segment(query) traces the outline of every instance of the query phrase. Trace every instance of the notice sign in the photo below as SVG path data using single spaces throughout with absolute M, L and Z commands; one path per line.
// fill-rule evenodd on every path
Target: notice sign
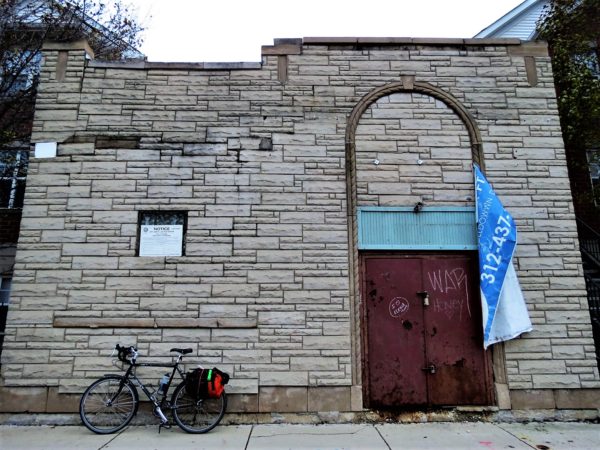
M 139 256 L 182 256 L 183 225 L 141 225 L 140 238 L 140 245 Z

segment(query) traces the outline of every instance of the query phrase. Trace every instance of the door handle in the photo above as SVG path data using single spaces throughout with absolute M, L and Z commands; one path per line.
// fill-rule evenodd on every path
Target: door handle
M 428 372 L 431 374 L 435 374 L 436 372 L 436 366 L 433 364 L 428 364 L 430 365 L 421 369 L 422 370 Z
M 423 302 L 423 306 L 429 306 L 429 295 L 427 291 L 420 291 L 416 293 L 421 298 Z

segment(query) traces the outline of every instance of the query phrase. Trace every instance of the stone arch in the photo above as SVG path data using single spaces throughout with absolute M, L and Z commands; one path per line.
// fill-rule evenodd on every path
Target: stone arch
M 472 161 L 476 163 L 484 170 L 484 162 L 481 137 L 479 129 L 474 119 L 460 101 L 450 94 L 426 82 L 410 82 L 402 81 L 388 84 L 379 88 L 375 89 L 362 98 L 354 108 L 348 119 L 345 138 L 346 148 L 346 162 L 353 162 L 353 156 L 356 131 L 360 118 L 370 105 L 386 95 L 402 92 L 415 92 L 431 96 L 443 102 L 459 116 L 465 125 L 469 134 L 471 142 Z M 346 168 L 347 175 L 351 173 Z
M 359 101 L 353 109 L 348 119 L 345 138 L 346 173 L 349 232 L 348 236 L 350 271 L 349 269 L 350 285 L 350 296 L 351 314 L 353 318 L 353 355 L 357 362 L 361 361 L 360 341 L 362 334 L 360 328 L 361 320 L 360 313 L 357 309 L 357 297 L 360 290 L 359 283 L 358 236 L 357 211 L 358 200 L 357 195 L 356 141 L 356 132 L 361 118 L 368 108 L 381 98 L 395 93 L 416 93 L 430 96 L 444 103 L 461 119 L 469 135 L 472 161 L 485 170 L 481 136 L 480 132 L 475 120 L 459 100 L 447 92 L 426 82 L 416 82 L 413 77 L 406 76 L 401 81 L 391 83 L 372 90 Z M 361 379 L 362 362 L 353 365 L 353 384 L 359 384 Z

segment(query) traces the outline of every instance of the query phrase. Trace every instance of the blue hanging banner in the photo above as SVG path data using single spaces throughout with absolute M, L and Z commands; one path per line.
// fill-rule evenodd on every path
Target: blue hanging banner
M 506 211 L 487 180 L 478 166 L 474 166 L 475 187 L 476 195 L 477 230 L 479 257 L 480 283 L 483 319 L 484 341 L 484 348 L 495 343 L 511 339 L 525 332 L 531 331 L 532 327 L 526 306 L 512 262 L 517 240 L 517 232 L 514 220 L 510 214 Z

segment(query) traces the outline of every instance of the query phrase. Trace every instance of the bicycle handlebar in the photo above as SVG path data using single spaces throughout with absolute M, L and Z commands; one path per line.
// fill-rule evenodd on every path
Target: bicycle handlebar
M 139 354 L 136 347 L 132 346 L 121 346 L 117 343 L 111 356 L 114 355 L 115 351 L 117 352 L 117 356 L 120 361 L 125 362 L 132 362 L 134 365 Z M 173 348 L 169 351 L 179 353 L 179 360 L 185 355 L 193 352 L 192 348 Z M 131 361 L 127 360 L 130 359 Z
M 118 344 L 114 347 L 117 352 L 118 359 L 123 362 L 128 362 L 129 357 L 134 364 L 138 355 L 137 349 L 133 346 L 121 346 Z

